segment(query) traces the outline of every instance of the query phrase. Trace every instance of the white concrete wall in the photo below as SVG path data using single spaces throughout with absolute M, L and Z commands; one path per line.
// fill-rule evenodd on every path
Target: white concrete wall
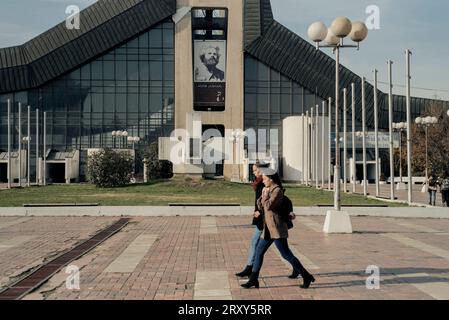
M 318 163 L 318 179 L 320 184 L 322 180 L 322 164 L 324 160 L 324 182 L 328 183 L 329 162 L 330 162 L 328 153 L 329 147 L 328 134 L 329 136 L 328 125 L 328 117 L 318 117 L 318 140 L 314 143 L 314 147 L 318 148 L 318 158 L 315 153 L 307 149 L 307 139 L 309 139 L 309 145 L 312 146 L 312 142 L 317 139 L 306 133 L 306 137 L 304 140 L 304 124 L 309 127 L 309 134 L 310 132 L 310 118 L 299 116 L 284 119 L 283 124 L 283 168 L 284 172 L 283 179 L 287 181 L 299 182 L 303 180 L 308 174 L 310 181 L 315 181 L 315 163 Z M 323 120 L 324 122 L 324 132 L 325 140 L 322 139 L 323 133 Z M 303 165 L 303 158 L 306 159 L 309 157 L 309 161 L 305 160 Z M 307 168 L 307 161 L 309 165 Z M 322 151 L 324 146 L 324 152 Z M 304 158 L 303 156 L 304 149 Z

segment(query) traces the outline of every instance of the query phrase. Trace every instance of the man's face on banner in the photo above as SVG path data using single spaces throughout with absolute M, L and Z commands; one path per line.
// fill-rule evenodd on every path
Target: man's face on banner
M 220 57 L 218 49 L 213 47 L 209 47 L 205 49 L 202 60 L 203 60 L 203 63 L 207 66 L 214 66 L 218 65 Z

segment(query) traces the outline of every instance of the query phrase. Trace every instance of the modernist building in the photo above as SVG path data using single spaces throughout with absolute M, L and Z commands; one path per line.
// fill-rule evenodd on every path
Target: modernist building
M 31 174 L 36 175 L 36 141 L 42 146 L 39 156 L 55 162 L 77 157 L 72 163 L 78 165 L 81 179 L 85 178 L 88 150 L 107 147 L 116 148 L 123 143 L 112 136 L 113 131 L 122 130 L 141 138 L 140 149 L 169 136 L 174 129 L 189 129 L 200 134 L 194 137 L 200 139 L 205 130 L 212 128 L 223 135 L 229 129 L 279 129 L 279 156 L 276 160 L 282 173 L 286 162 L 283 156 L 283 119 L 302 114 L 334 95 L 335 61 L 273 19 L 270 0 L 127 0 L 113 1 L 99 0 L 80 14 L 81 29 L 68 30 L 64 22 L 21 46 L 0 49 L 0 150 L 3 161 L 7 146 L 7 100 L 11 101 L 12 113 L 13 150 L 17 158 L 18 142 L 18 104 L 22 105 L 22 132 L 26 135 L 26 107 L 31 105 Z M 212 167 L 212 174 L 230 179 L 236 174 L 242 178 L 247 171 L 246 167 L 225 161 Z M 342 88 L 355 83 L 357 90 L 357 131 L 361 128 L 360 77 L 342 66 Z M 191 164 L 187 160 L 185 164 L 175 166 L 176 173 L 202 174 L 208 171 L 207 166 Z M 388 129 L 387 95 L 379 91 L 380 116 L 380 129 Z M 394 95 L 394 117 L 396 122 L 405 121 L 405 97 Z M 373 128 L 373 87 L 367 83 L 367 126 Z M 412 111 L 414 116 L 420 115 L 430 100 L 413 98 Z M 42 114 L 45 110 L 47 117 L 47 151 L 42 154 L 43 132 Z M 59 168 L 47 173 L 55 180 L 61 180 Z M 36 139 L 36 108 L 40 111 L 39 127 L 40 134 Z M 0 178 L 4 181 L 6 166 L 2 161 Z M 371 149 L 368 156 L 373 160 L 373 153 Z M 186 159 L 194 153 L 188 150 Z

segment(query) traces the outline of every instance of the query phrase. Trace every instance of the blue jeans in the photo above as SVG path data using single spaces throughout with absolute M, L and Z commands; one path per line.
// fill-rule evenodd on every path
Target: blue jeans
M 253 266 L 255 261 L 256 255 L 256 249 L 261 238 L 261 237 L 263 230 L 259 230 L 256 226 L 255 229 L 253 236 L 251 240 L 251 244 L 249 253 L 248 258 L 247 265 L 249 266 Z
M 281 256 L 291 264 L 294 270 L 298 272 L 302 275 L 305 270 L 299 260 L 294 255 L 289 248 L 287 239 L 282 239 L 270 240 L 260 239 L 256 251 L 256 257 L 255 262 L 253 266 L 253 272 L 260 272 L 263 262 L 264 256 L 267 251 L 274 242 L 276 246 L 281 254 Z
M 428 191 L 429 195 L 429 204 L 435 206 L 436 204 L 436 195 L 437 191 L 435 190 L 430 190 Z

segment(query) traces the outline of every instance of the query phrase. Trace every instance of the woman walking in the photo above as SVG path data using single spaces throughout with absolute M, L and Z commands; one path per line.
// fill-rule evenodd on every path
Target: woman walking
M 241 277 L 249 277 L 252 273 L 253 266 L 255 261 L 256 251 L 257 246 L 260 241 L 263 230 L 264 225 L 262 213 L 259 209 L 257 204 L 257 200 L 262 196 L 262 192 L 264 188 L 263 177 L 261 173 L 261 169 L 268 168 L 268 164 L 262 164 L 258 162 L 252 166 L 253 172 L 255 179 L 252 185 L 254 191 L 256 196 L 255 199 L 255 210 L 253 216 L 253 221 L 252 223 L 255 227 L 252 239 L 251 240 L 250 248 L 247 261 L 247 265 L 243 271 L 235 275 Z M 289 278 L 296 278 L 300 275 L 297 272 L 293 271 Z
M 288 228 L 287 223 L 280 214 L 279 209 L 282 203 L 284 190 L 279 176 L 274 170 L 266 169 L 262 170 L 263 180 L 265 187 L 262 192 L 262 196 L 257 200 L 258 208 L 263 214 L 264 227 L 261 238 L 256 249 L 256 256 L 251 275 L 249 281 L 241 286 L 245 288 L 259 287 L 259 283 L 258 279 L 260 271 L 262 267 L 264 256 L 270 246 L 275 242 L 283 258 L 290 262 L 294 268 L 295 272 L 301 275 L 303 279 L 303 284 L 299 287 L 304 288 L 309 288 L 311 283 L 315 282 L 315 278 L 307 271 L 291 251 L 288 245 Z

